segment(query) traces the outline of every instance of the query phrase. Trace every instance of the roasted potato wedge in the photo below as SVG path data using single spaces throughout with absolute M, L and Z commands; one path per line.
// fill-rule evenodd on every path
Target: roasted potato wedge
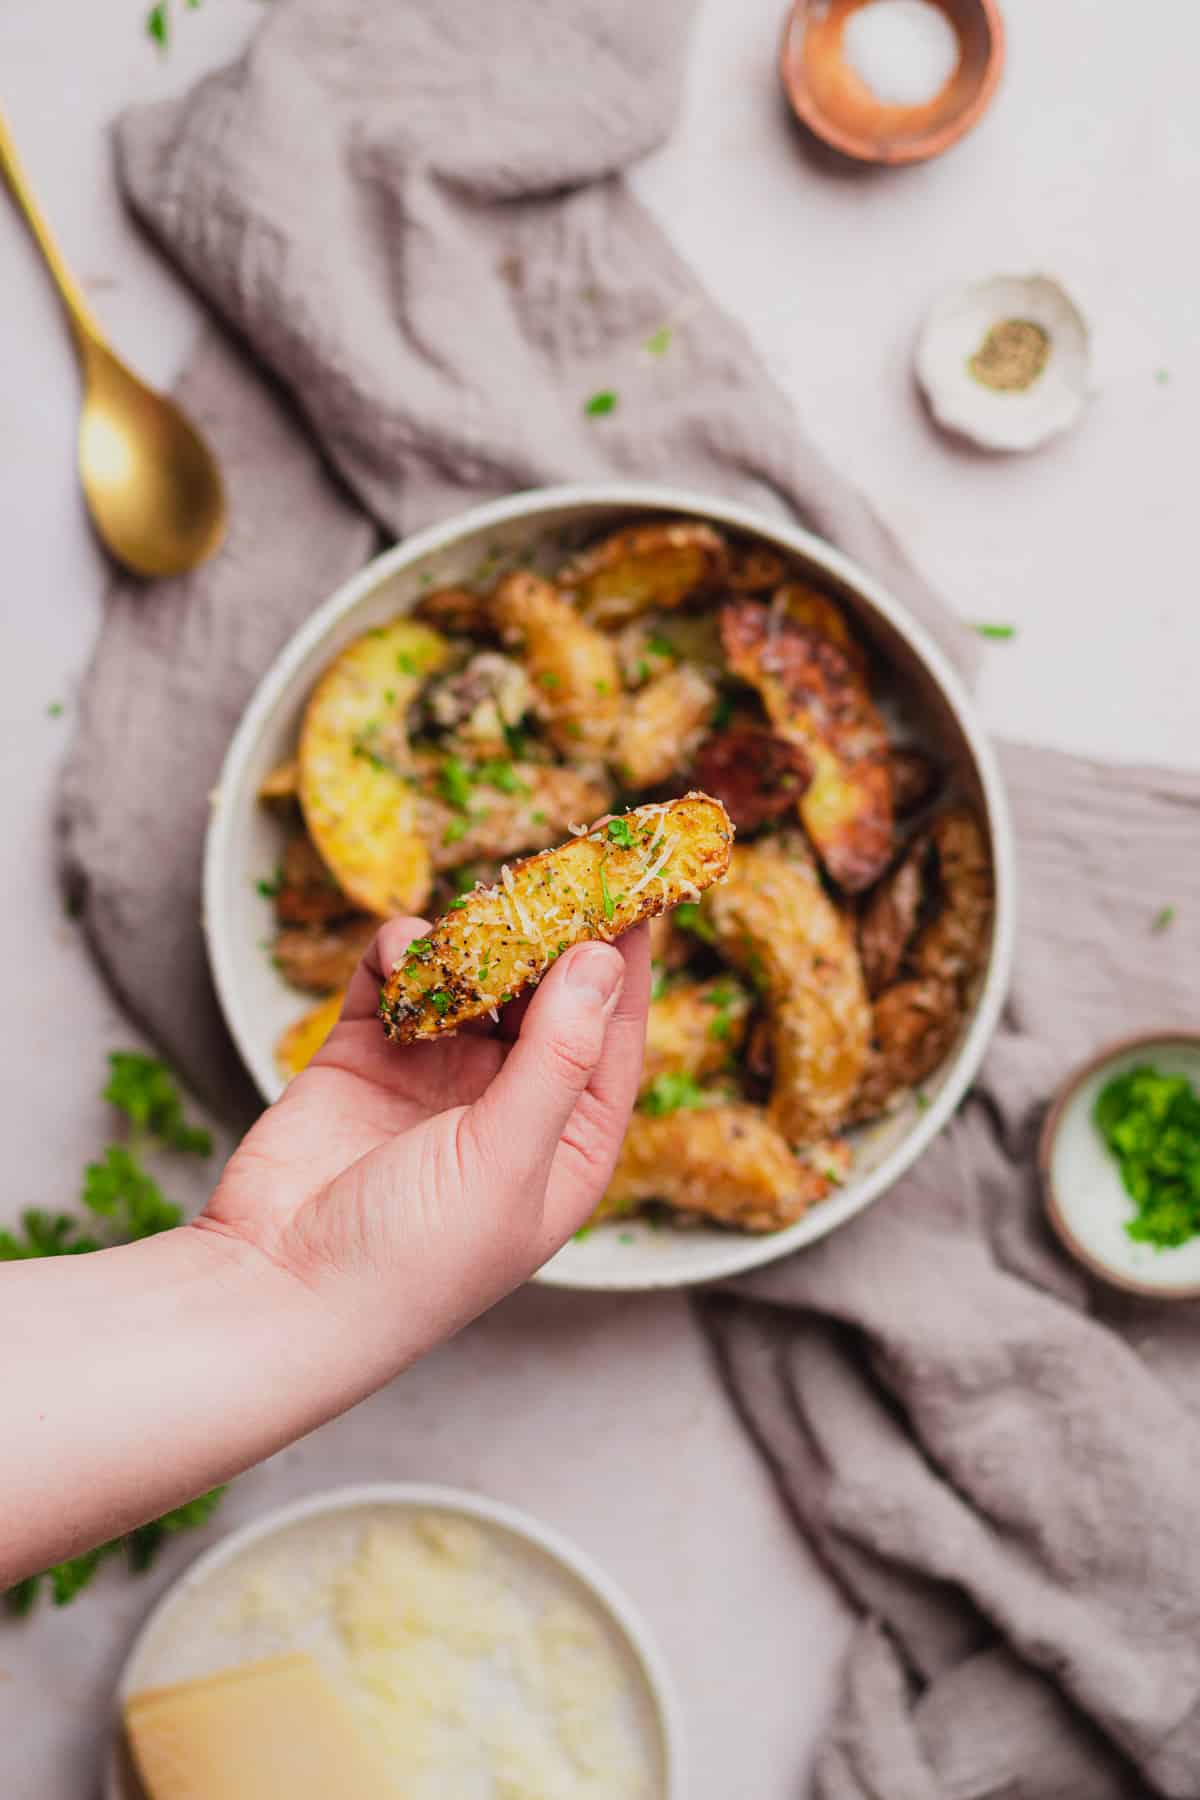
M 692 665 L 682 664 L 648 682 L 623 707 L 616 744 L 616 765 L 627 788 L 635 789 L 652 788 L 687 767 L 708 726 L 716 699 L 716 687 Z
M 609 1188 L 595 1215 L 597 1219 L 628 1215 L 652 1200 L 747 1231 L 772 1232 L 794 1223 L 831 1189 L 831 1174 L 793 1155 L 785 1139 L 760 1108 L 748 1105 L 719 1103 L 707 1108 L 682 1110 L 656 1117 L 640 1112 L 633 1114 Z
M 911 844 L 901 859 L 866 897 L 858 918 L 858 948 L 868 992 L 874 997 L 896 980 L 914 936 L 927 890 L 926 873 L 930 850 L 929 837 L 922 836 Z
M 536 697 L 535 707 L 556 747 L 568 760 L 581 761 L 604 756 L 611 747 L 620 712 L 621 683 L 617 652 L 611 639 L 585 622 L 573 606 L 552 584 L 531 572 L 517 571 L 502 579 L 491 600 L 491 612 L 505 644 L 519 649 Z
M 562 951 L 586 939 L 612 940 L 639 922 L 711 886 L 728 868 L 732 829 L 723 808 L 705 795 L 690 794 L 679 800 L 636 809 L 621 817 L 601 821 L 587 833 L 504 870 L 502 883 L 474 890 L 418 940 L 388 978 L 381 997 L 380 1013 L 387 1036 L 399 1042 L 435 1036 L 494 1009 L 538 981 Z
M 573 591 L 585 616 L 593 623 L 611 630 L 653 608 L 670 611 L 695 594 L 714 591 L 722 585 L 728 568 L 728 551 L 722 536 L 710 526 L 686 520 L 630 527 L 614 533 L 571 559 L 557 575 L 560 585 Z
M 321 925 L 342 918 L 354 910 L 352 903 L 341 889 L 306 832 L 301 832 L 291 838 L 286 846 L 281 867 L 281 881 L 274 898 L 276 917 L 282 925 Z
M 378 921 L 366 915 L 355 915 L 332 924 L 296 927 L 281 932 L 272 947 L 273 961 L 286 980 L 299 990 L 319 994 L 346 988 L 378 928 Z
M 772 1122 L 793 1147 L 833 1135 L 845 1118 L 861 1080 L 870 1042 L 870 1010 L 850 925 L 823 891 L 816 869 L 767 841 L 733 850 L 727 881 L 704 897 L 701 913 L 711 922 L 720 952 L 764 993 L 772 1029 L 774 1084 L 768 1109 Z
M 276 1061 L 281 1073 L 289 1081 L 306 1068 L 327 1039 L 338 1021 L 345 996 L 342 992 L 332 994 L 298 1020 L 283 1033 L 276 1047 Z
M 735 593 L 766 593 L 772 591 L 784 581 L 786 566 L 784 558 L 764 545 L 753 544 L 746 546 L 736 546 L 731 549 L 729 566 L 724 584 Z
M 934 797 L 942 778 L 941 770 L 933 757 L 915 746 L 893 746 L 889 757 L 894 809 L 897 817 L 906 819 L 918 811 Z
M 426 678 L 444 665 L 448 654 L 446 640 L 425 625 L 401 618 L 354 641 L 331 664 L 313 692 L 306 711 L 299 746 L 300 799 L 308 829 L 323 860 L 354 906 L 381 917 L 419 910 L 430 891 L 431 875 L 429 852 L 417 826 L 415 791 L 402 755 L 404 714 Z
M 806 582 L 792 580 L 784 583 L 773 591 L 771 603 L 772 611 L 782 615 L 803 630 L 810 631 L 836 646 L 860 675 L 865 674 L 867 663 L 865 651 L 853 636 L 844 614 L 831 598 Z
M 731 977 L 719 976 L 703 982 L 681 981 L 669 987 L 649 1008 L 640 1092 L 646 1093 L 663 1074 L 684 1074 L 698 1081 L 721 1070 L 736 1053 L 744 1038 L 753 1002 L 743 987 Z
M 828 873 L 845 890 L 855 893 L 871 885 L 886 867 L 893 847 L 892 809 L 887 732 L 860 675 L 842 651 L 826 639 L 753 601 L 738 601 L 722 609 L 722 632 L 731 670 L 758 690 L 776 734 L 804 748 L 813 764 L 813 778 L 799 802 L 800 817 Z
M 422 786 L 417 819 L 428 842 L 433 868 L 439 872 L 484 858 L 491 861 L 545 848 L 564 839 L 576 821 L 594 818 L 610 805 L 613 793 L 607 781 L 595 774 L 551 764 L 513 762 L 502 765 L 504 786 L 498 787 L 483 764 L 478 781 L 471 782 L 465 808 L 450 804 L 434 780 Z
M 993 905 L 993 876 L 988 848 L 979 821 L 969 807 L 958 805 L 935 817 L 929 829 L 938 871 L 942 903 L 935 917 L 918 934 L 910 955 L 913 968 L 920 975 L 965 986 L 982 966 L 989 944 Z
M 421 597 L 413 610 L 413 617 L 442 632 L 473 637 L 489 637 L 494 631 L 488 596 L 463 586 L 453 585 L 433 590 Z
M 268 805 L 293 802 L 298 798 L 299 776 L 298 759 L 291 757 L 274 767 L 263 780 L 258 789 L 258 799 Z
M 805 749 L 754 723 L 736 723 L 714 734 L 702 745 L 695 766 L 695 777 L 700 786 L 723 801 L 738 833 L 752 833 L 771 820 L 794 810 L 812 778 L 812 763 Z
M 962 1021 L 962 1005 L 955 985 L 927 977 L 899 982 L 879 995 L 873 1007 L 871 1051 L 850 1115 L 850 1123 L 862 1123 L 888 1110 L 895 1100 L 927 1077 L 945 1059 Z

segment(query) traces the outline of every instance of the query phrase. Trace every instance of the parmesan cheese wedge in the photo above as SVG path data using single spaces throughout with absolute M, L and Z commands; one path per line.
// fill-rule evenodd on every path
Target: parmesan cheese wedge
M 133 1695 L 125 1705 L 125 1726 L 132 1755 L 149 1800 L 262 1800 L 269 1795 L 290 1800 L 327 1800 L 342 1793 L 357 1800 L 395 1800 L 396 1785 L 359 1736 L 352 1713 L 310 1656 L 299 1652 L 233 1668 L 207 1677 Z

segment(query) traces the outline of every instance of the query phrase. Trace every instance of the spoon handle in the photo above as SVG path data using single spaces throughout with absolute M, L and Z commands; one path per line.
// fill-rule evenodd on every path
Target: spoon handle
M 54 280 L 67 313 L 81 353 L 85 353 L 91 345 L 104 343 L 102 331 L 78 283 L 65 262 L 23 169 L 4 114 L 0 109 L 0 169 Z

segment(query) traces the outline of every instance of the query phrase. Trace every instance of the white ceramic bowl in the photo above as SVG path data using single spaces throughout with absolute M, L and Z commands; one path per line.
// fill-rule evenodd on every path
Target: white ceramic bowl
M 686 1789 L 681 1711 L 670 1678 L 643 1621 L 617 1585 L 583 1551 L 526 1513 L 479 1495 L 434 1485 L 389 1483 L 352 1486 L 316 1494 L 278 1509 L 233 1532 L 197 1558 L 152 1609 L 132 1645 L 117 1684 L 118 1704 L 136 1692 L 295 1648 L 325 1655 L 331 1629 L 323 1608 L 313 1609 L 310 1597 L 313 1574 L 350 1557 L 358 1533 L 369 1524 L 415 1513 L 440 1512 L 467 1519 L 504 1540 L 540 1586 L 547 1580 L 581 1601 L 604 1629 L 627 1672 L 643 1738 L 659 1766 L 654 1800 L 684 1800 Z M 105 1774 L 104 1800 L 145 1800 L 117 1720 Z M 263 1622 L 237 1603 L 242 1583 L 265 1569 L 275 1611 Z
M 996 900 L 991 953 L 958 1044 L 915 1101 L 855 1134 L 855 1164 L 846 1184 L 787 1231 L 758 1237 L 705 1227 L 677 1230 L 637 1221 L 605 1224 L 566 1246 L 539 1277 L 553 1285 L 608 1290 L 674 1286 L 729 1277 L 810 1244 L 865 1208 L 896 1181 L 944 1125 L 971 1081 L 1000 1013 L 1009 974 L 1014 929 L 1015 875 L 1011 825 L 996 762 L 960 681 L 930 637 L 880 585 L 817 536 L 728 502 L 691 493 L 628 483 L 538 490 L 484 506 L 411 537 L 366 566 L 313 613 L 262 679 L 230 744 L 213 804 L 204 867 L 205 930 L 216 986 L 233 1038 L 265 1099 L 275 1100 L 283 1088 L 273 1049 L 283 1029 L 313 1003 L 286 986 L 260 947 L 274 930 L 270 902 L 259 895 L 255 883 L 276 866 L 283 838 L 278 824 L 255 798 L 263 777 L 293 751 L 306 699 L 323 668 L 352 638 L 410 608 L 430 585 L 459 581 L 553 543 L 579 543 L 641 515 L 695 516 L 766 541 L 835 594 L 889 673 L 885 709 L 930 743 L 986 823 L 995 870 Z

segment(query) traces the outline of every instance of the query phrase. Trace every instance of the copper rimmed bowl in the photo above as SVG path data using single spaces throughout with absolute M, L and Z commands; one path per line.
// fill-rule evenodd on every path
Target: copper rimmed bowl
M 887 687 L 878 697 L 897 725 L 933 750 L 955 789 L 973 803 L 985 827 L 995 872 L 995 913 L 990 954 L 955 1047 L 913 1101 L 853 1134 L 854 1163 L 846 1183 L 790 1229 L 759 1237 L 705 1226 L 653 1229 L 649 1221 L 612 1222 L 565 1246 L 540 1276 L 553 1285 L 606 1290 L 650 1289 L 716 1280 L 753 1268 L 820 1239 L 883 1195 L 948 1121 L 978 1066 L 1003 1004 L 1012 952 L 1016 878 L 1011 828 L 1001 777 L 970 698 L 935 643 L 879 583 L 816 536 L 727 501 L 633 482 L 538 490 L 486 505 L 411 537 L 368 564 L 312 614 L 261 681 L 230 744 L 214 798 L 207 840 L 204 879 L 205 930 L 218 995 L 237 1047 L 267 1102 L 284 1088 L 273 1053 L 281 1032 L 313 1004 L 285 984 L 261 946 L 274 929 L 270 903 L 256 885 L 279 862 L 284 830 L 256 800 L 263 777 L 293 751 L 307 698 L 325 665 L 353 638 L 409 609 L 429 586 L 468 581 L 487 558 L 526 557 L 554 542 L 566 550 L 623 524 L 664 515 L 702 519 L 780 552 L 835 597 L 873 653 Z
M 828 147 L 857 162 L 882 165 L 908 164 L 933 158 L 961 139 L 979 120 L 995 92 L 1004 63 L 1004 27 L 996 0 L 934 0 L 957 38 L 958 58 L 951 76 L 934 96 L 916 105 L 886 104 L 877 97 L 844 55 L 844 33 L 848 18 L 873 0 L 796 0 L 786 20 L 780 55 L 780 74 L 790 105 L 801 124 Z

